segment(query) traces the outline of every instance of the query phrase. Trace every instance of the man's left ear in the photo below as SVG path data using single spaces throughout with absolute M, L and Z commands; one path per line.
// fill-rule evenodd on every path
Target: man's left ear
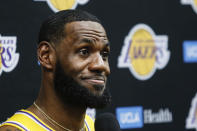
M 50 43 L 46 41 L 43 41 L 39 43 L 37 50 L 37 56 L 40 63 L 43 67 L 49 70 L 53 70 L 53 69 L 55 66 L 55 59 L 56 59 L 55 55 L 55 51 L 51 44 Z

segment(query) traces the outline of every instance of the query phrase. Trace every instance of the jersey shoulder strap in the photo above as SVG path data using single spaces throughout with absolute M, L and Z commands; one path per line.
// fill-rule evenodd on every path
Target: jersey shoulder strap
M 51 128 L 36 116 L 36 115 L 29 111 L 23 109 L 19 111 L 18 111 L 10 118 L 6 121 L 0 125 L 1 126 L 8 125 L 13 126 L 23 131 L 39 131 L 37 130 L 42 131 L 55 131 Z
M 86 114 L 85 119 L 85 123 L 86 131 L 95 131 L 94 125 L 94 121 L 91 117 Z
M 10 118 L 6 121 L 1 124 L 0 127 L 6 125 L 12 126 L 17 128 L 21 130 L 22 131 L 56 131 L 50 127 L 37 117 L 36 115 L 29 111 L 23 109 L 19 111 L 18 111 Z M 85 125 L 86 131 L 95 131 L 94 126 L 94 121 L 90 116 L 86 115 L 85 118 Z

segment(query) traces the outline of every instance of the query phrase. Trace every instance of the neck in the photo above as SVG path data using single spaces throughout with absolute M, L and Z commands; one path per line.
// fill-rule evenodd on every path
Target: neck
M 78 131 L 82 128 L 84 127 L 84 123 L 85 117 L 86 108 L 84 107 L 77 107 L 69 106 L 69 104 L 64 104 L 60 98 L 57 95 L 53 89 L 55 89 L 52 87 L 42 85 L 39 95 L 36 101 L 35 102 L 42 110 L 45 113 L 51 118 L 59 124 L 73 131 Z M 55 129 L 56 130 L 64 130 L 60 127 L 58 127 L 58 125 L 55 126 L 49 122 L 44 114 L 38 110 L 34 105 L 27 109 L 31 111 L 34 113 L 42 120 L 51 127 Z

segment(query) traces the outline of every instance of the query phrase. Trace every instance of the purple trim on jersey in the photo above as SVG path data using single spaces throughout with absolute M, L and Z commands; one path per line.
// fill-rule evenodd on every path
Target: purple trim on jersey
M 37 122 L 50 131 L 53 131 L 50 129 L 42 123 L 36 118 L 34 116 L 27 112 L 22 111 L 18 111 L 15 113 L 24 113 L 29 116 Z
M 85 119 L 85 124 L 88 129 L 88 131 L 90 131 L 89 127 Z
M 28 131 L 26 128 L 21 125 L 18 125 L 20 124 L 13 122 L 8 122 L 10 121 L 4 123 L 8 123 L 16 125 L 20 127 L 26 131 Z

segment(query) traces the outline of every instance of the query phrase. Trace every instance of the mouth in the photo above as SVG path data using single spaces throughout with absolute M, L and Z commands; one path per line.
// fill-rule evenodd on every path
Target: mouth
M 89 77 L 83 77 L 82 80 L 89 84 L 93 85 L 93 88 L 94 86 L 96 90 L 102 90 L 105 86 L 105 81 L 106 81 L 104 76 L 91 76 Z M 100 88 L 97 88 L 98 87 Z
M 82 80 L 84 80 L 89 83 L 96 84 L 105 84 L 105 78 L 102 76 L 93 76 L 91 77 L 83 77 Z

